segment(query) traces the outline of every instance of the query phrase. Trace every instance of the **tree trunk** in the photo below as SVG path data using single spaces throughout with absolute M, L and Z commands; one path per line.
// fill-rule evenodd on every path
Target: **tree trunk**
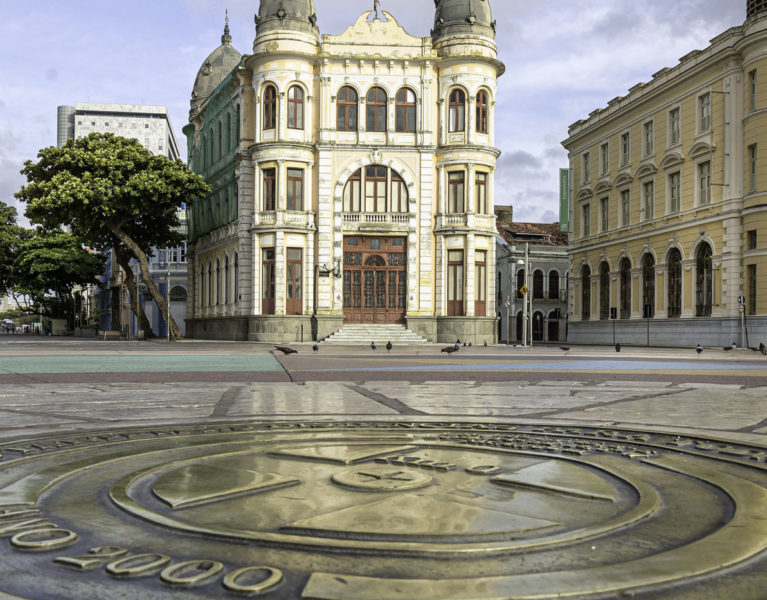
M 138 294 L 138 286 L 131 267 L 129 255 L 123 250 L 115 248 L 115 253 L 118 263 L 125 273 L 125 283 L 130 295 L 132 309 L 137 315 L 139 326 L 144 332 L 144 338 L 149 339 L 157 337 L 153 330 L 150 322 L 144 311 L 143 303 L 137 302 Z
M 111 231 L 125 246 L 139 262 L 142 272 L 149 274 L 149 263 L 146 255 L 140 247 L 118 226 L 108 225 Z M 146 277 L 144 281 L 161 314 L 165 318 L 169 314 L 168 305 L 157 287 L 151 277 Z M 182 337 L 179 329 L 171 315 L 168 325 L 171 340 L 178 340 Z

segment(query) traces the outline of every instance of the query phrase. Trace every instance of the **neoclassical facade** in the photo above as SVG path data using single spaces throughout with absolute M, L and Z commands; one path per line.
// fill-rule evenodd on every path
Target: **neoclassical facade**
M 733 344 L 755 346 L 767 339 L 767 146 L 767 2 L 748 0 L 746 22 L 715 37 L 708 48 L 689 52 L 676 66 L 658 71 L 649 83 L 642 83 L 571 126 L 565 143 L 570 159 L 570 224 L 571 258 L 569 339 L 573 342 L 684 346 Z
M 252 55 L 240 55 L 232 46 L 227 26 L 222 42 L 201 67 L 193 92 L 187 135 L 190 166 L 205 176 L 213 192 L 192 207 L 189 252 L 190 276 L 193 282 L 187 325 L 190 336 L 261 341 L 321 340 L 349 323 L 400 324 L 432 341 L 495 341 L 495 264 L 494 170 L 498 156 L 493 134 L 496 82 L 505 67 L 496 59 L 495 27 L 487 0 L 438 0 L 431 38 L 409 35 L 388 12 L 367 11 L 341 35 L 319 35 L 314 0 L 260 0 Z

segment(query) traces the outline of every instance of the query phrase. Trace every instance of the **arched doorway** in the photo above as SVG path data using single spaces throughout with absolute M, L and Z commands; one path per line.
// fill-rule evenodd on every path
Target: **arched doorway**
M 522 311 L 518 311 L 516 318 L 516 335 L 515 339 L 520 342 L 524 341 L 523 340 L 523 336 L 522 332 L 523 328 L 523 315 Z
M 533 341 L 544 342 L 544 317 L 542 312 L 537 311 L 533 314 L 532 323 L 532 327 Z
M 548 342 L 559 342 L 559 311 L 555 310 L 549 313 L 548 320 L 548 327 L 547 325 L 548 333 Z
M 405 238 L 347 236 L 344 240 L 344 312 L 346 321 L 354 323 L 405 323 L 407 289 L 407 263 Z

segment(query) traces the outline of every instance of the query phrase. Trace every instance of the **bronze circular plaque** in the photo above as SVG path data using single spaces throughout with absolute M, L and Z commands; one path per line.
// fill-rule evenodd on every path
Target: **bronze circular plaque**
M 385 422 L 275 422 L 157 429 L 124 429 L 19 441 L 0 448 L 0 596 L 39 599 L 257 597 L 320 600 L 592 598 L 760 599 L 767 584 L 767 448 L 730 441 L 623 429 L 491 423 Z

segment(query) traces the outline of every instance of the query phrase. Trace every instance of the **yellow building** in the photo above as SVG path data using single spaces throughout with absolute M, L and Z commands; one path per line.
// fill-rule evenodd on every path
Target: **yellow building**
M 362 338 L 386 341 L 392 324 L 430 341 L 495 341 L 495 279 L 495 227 L 493 181 L 498 151 L 493 140 L 496 81 L 505 68 L 496 58 L 495 29 L 488 1 L 446 0 L 437 1 L 431 37 L 410 36 L 386 11 L 366 11 L 341 35 L 319 35 L 314 0 L 260 0 L 252 55 L 239 55 L 226 29 L 221 45 L 204 63 L 195 82 L 187 134 L 190 166 L 204 175 L 213 189 L 209 197 L 192 206 L 189 258 L 193 290 L 187 322 L 191 336 L 272 341 L 323 339 L 349 325 L 366 325 Z
M 576 343 L 619 343 L 676 346 L 747 344 L 754 347 L 767 340 L 767 100 L 767 1 L 748 0 L 746 22 L 717 36 L 705 50 L 691 51 L 676 66 L 658 71 L 649 83 L 641 83 L 571 126 L 564 144 L 570 159 L 570 221 L 571 259 L 569 340 Z

